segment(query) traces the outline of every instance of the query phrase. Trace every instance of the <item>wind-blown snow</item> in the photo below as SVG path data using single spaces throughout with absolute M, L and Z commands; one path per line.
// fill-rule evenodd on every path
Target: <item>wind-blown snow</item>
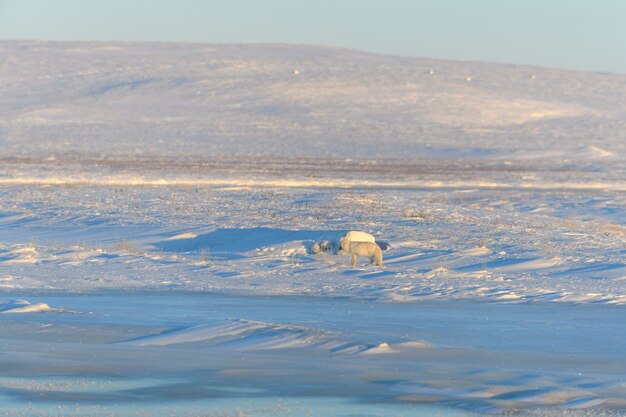
M 244 187 L 240 188 L 182 187 L 116 187 L 83 185 L 72 187 L 4 187 L 0 201 L 0 226 L 4 239 L 0 244 L 0 286 L 9 289 L 65 289 L 87 291 L 102 289 L 200 290 L 252 294 L 308 294 L 408 301 L 423 299 L 475 299 L 495 301 L 559 301 L 626 303 L 624 244 L 626 233 L 624 217 L 625 195 L 613 190 L 553 190 L 468 188 L 422 189 Z M 385 267 L 351 268 L 349 256 L 334 253 L 310 254 L 312 243 L 328 239 L 336 241 L 349 230 L 371 231 L 378 241 L 390 245 L 384 252 Z
M 619 415 L 625 409 L 623 343 L 618 324 L 626 299 L 626 75 L 578 72 L 531 67 L 384 56 L 337 48 L 308 46 L 0 41 L 0 292 L 6 295 L 0 303 L 0 402 L 12 405 L 6 415 L 57 415 L 60 411 L 24 409 L 31 401 L 55 404 L 66 414 L 100 415 L 67 408 L 78 398 L 100 406 L 122 403 L 115 415 L 141 415 L 123 405 L 173 400 L 172 416 L 181 398 L 208 398 L 247 395 L 259 404 L 276 396 L 324 398 L 347 392 L 337 401 L 378 398 L 381 411 L 400 404 L 442 403 L 445 415 L 469 415 L 465 412 L 526 412 L 530 415 Z M 312 254 L 314 242 L 335 241 L 351 229 L 371 233 L 384 250 L 384 267 L 350 264 L 349 256 L 332 251 Z M 48 314 L 98 310 L 90 305 L 70 311 L 55 306 L 96 300 L 102 295 L 108 304 L 97 314 Z M 234 313 L 215 319 L 211 303 L 234 303 Z M 128 377 L 104 388 L 101 379 L 117 372 Z M 166 299 L 154 305 L 143 305 L 144 290 Z M 365 302 L 357 317 L 352 315 L 352 302 Z M 359 415 L 353 403 L 342 409 Z M 272 403 L 276 416 L 288 413 Z M 310 311 L 315 299 L 325 307 Z M 234 414 L 230 402 L 222 415 Z M 195 414 L 207 414 L 204 402 Z M 214 382 L 203 379 L 210 368 Z M 159 372 L 158 381 L 145 377 Z M 295 363 L 307 372 L 294 372 Z
M 207 343 L 214 348 L 233 350 L 248 351 L 283 349 L 315 349 L 334 354 L 364 354 L 368 355 L 397 352 L 401 350 L 430 348 L 429 344 L 422 341 L 411 341 L 394 344 L 392 348 L 388 343 L 384 342 L 378 345 L 373 345 L 365 343 L 355 343 L 342 340 L 330 332 L 306 326 L 268 323 L 246 320 L 230 320 L 228 324 L 218 325 L 200 325 L 169 331 L 161 334 L 146 336 L 123 343 L 135 346 L 166 346 L 174 344 L 201 342 Z
M 9 302 L 0 302 L 0 314 L 11 314 L 34 313 L 40 313 L 44 312 L 48 313 L 55 312 L 65 312 L 64 310 L 55 308 L 51 308 L 48 304 L 44 303 L 38 303 L 32 304 L 26 300 L 19 299 Z

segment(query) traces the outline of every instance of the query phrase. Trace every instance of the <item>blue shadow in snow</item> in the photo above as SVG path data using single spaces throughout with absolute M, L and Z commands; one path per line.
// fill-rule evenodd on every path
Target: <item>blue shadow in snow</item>
M 244 228 L 240 229 L 230 228 L 222 228 L 191 238 L 161 241 L 154 246 L 165 252 L 191 252 L 206 249 L 212 253 L 237 253 L 246 252 L 258 248 L 272 246 L 297 241 L 304 241 L 308 248 L 315 241 L 336 239 L 338 241 L 341 236 L 345 235 L 346 231 L 330 230 L 293 230 L 259 227 L 261 228 Z
M 107 93 L 114 90 L 125 89 L 132 90 L 148 85 L 158 80 L 155 78 L 148 78 L 146 79 L 139 79 L 124 81 L 106 83 L 95 88 L 89 91 L 87 95 L 98 95 Z

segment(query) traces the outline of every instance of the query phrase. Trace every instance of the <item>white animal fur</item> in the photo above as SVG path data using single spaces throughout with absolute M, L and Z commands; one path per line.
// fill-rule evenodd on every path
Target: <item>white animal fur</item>
M 345 238 L 346 238 L 353 242 L 370 242 L 375 243 L 375 240 L 374 236 L 368 233 L 359 231 L 350 231 L 346 234 Z
M 323 241 L 317 242 L 312 245 L 311 249 L 311 253 L 316 254 L 320 253 L 321 252 L 325 252 L 332 251 L 333 249 L 333 243 L 329 240 L 325 240 Z
M 380 248 L 376 243 L 370 242 L 353 242 L 344 237 L 340 240 L 341 248 L 352 255 L 351 264 L 356 267 L 357 256 L 362 256 L 370 258 L 370 264 L 375 261 L 377 266 L 383 266 L 382 257 L 382 252 Z

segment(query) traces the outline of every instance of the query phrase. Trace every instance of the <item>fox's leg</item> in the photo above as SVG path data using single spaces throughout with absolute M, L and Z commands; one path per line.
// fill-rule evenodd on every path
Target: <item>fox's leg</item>
M 352 254 L 352 257 L 351 262 L 352 266 L 356 266 L 357 256 L 354 254 Z

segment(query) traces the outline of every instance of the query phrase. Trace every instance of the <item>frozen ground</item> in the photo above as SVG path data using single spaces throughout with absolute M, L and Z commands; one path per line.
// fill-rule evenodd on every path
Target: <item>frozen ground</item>
M 593 416 L 621 414 L 626 407 L 623 315 L 626 295 L 626 76 L 514 66 L 387 57 L 334 48 L 256 45 L 0 42 L 0 339 L 7 352 L 0 360 L 0 400 L 10 405 L 6 415 L 101 415 L 114 401 L 117 415 L 152 415 L 156 406 L 168 415 L 298 415 L 308 410 L 316 415 L 470 415 L 474 413 Z M 350 266 L 348 256 L 332 253 L 310 254 L 314 241 L 337 238 L 348 230 L 364 230 L 386 244 L 384 267 Z M 152 375 L 144 369 L 158 362 Z
M 119 289 L 216 291 L 238 294 L 306 295 L 354 297 L 391 301 L 419 301 L 425 299 L 474 299 L 482 301 L 552 301 L 624 304 L 626 300 L 624 229 L 626 194 L 604 190 L 545 190 L 333 188 L 246 187 L 106 186 L 75 186 L 4 186 L 0 191 L 0 228 L 3 238 L 0 243 L 1 287 L 6 290 L 47 290 L 86 291 Z M 333 253 L 311 254 L 307 250 L 316 241 L 336 238 L 351 229 L 368 230 L 390 246 L 384 253 L 385 267 L 350 266 L 348 256 Z
M 373 303 L 369 301 L 305 297 L 243 297 L 180 292 L 170 293 L 117 292 L 64 295 L 47 294 L 29 295 L 31 305 L 48 304 L 57 311 L 37 314 L 17 314 L 15 303 L 22 307 L 27 301 L 1 304 L 0 342 L 2 346 L 0 389 L 5 399 L 0 415 L 14 416 L 83 415 L 155 415 L 155 402 L 160 406 L 159 415 L 268 415 L 467 416 L 483 413 L 506 415 L 511 410 L 520 410 L 526 415 L 546 415 L 545 408 L 553 408 L 551 415 L 583 416 L 596 415 L 618 416 L 626 405 L 626 369 L 622 306 L 557 304 L 509 304 L 442 301 L 419 303 Z

